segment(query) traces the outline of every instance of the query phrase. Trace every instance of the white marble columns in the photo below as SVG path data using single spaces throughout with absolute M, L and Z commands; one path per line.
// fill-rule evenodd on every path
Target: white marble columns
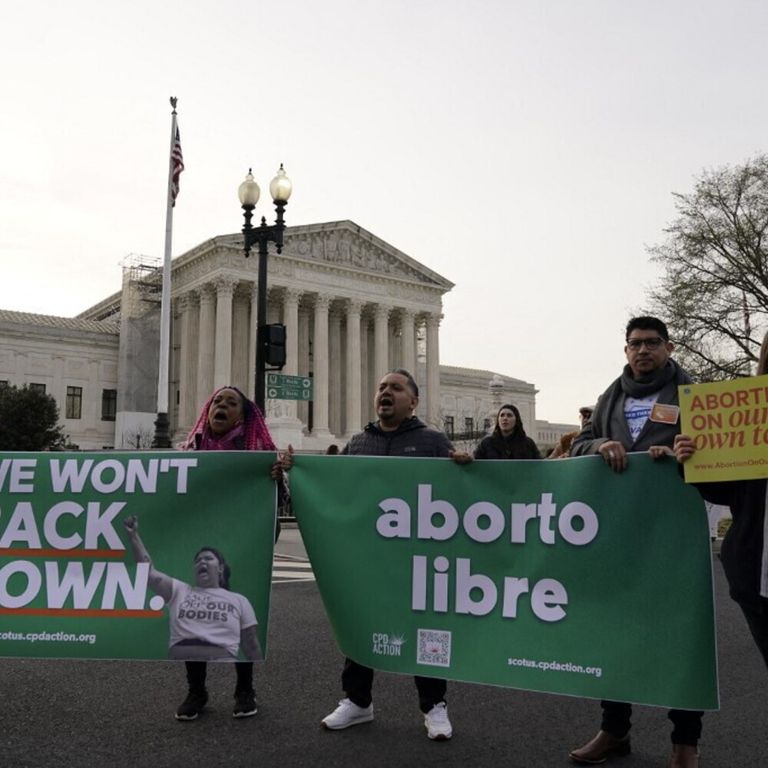
M 194 377 L 194 356 L 188 353 L 192 349 L 193 314 L 197 308 L 196 296 L 188 294 L 178 298 L 179 320 L 180 325 L 179 334 L 179 345 L 180 349 L 179 366 L 179 405 L 178 409 L 179 421 L 183 424 L 190 424 L 194 419 L 196 403 L 196 389 Z
M 440 409 L 440 382 L 439 359 L 439 326 L 441 315 L 433 314 L 426 318 L 426 375 L 427 397 L 426 420 L 429 425 L 437 427 L 439 423 Z
M 222 277 L 216 281 L 216 308 L 213 388 L 215 389 L 231 383 L 231 344 L 233 323 L 232 318 L 232 310 L 233 294 L 235 283 L 232 279 Z
M 402 309 L 400 315 L 401 346 L 402 352 L 402 361 L 399 367 L 406 368 L 412 375 L 416 376 L 416 356 L 415 333 L 415 314 L 412 310 Z
M 386 374 L 390 368 L 389 361 L 389 316 L 391 311 L 390 307 L 380 304 L 375 306 L 374 311 L 374 379 L 377 381 Z
M 361 300 L 357 298 L 276 285 L 269 295 L 269 317 L 286 325 L 286 364 L 282 373 L 293 376 L 312 376 L 314 393 L 310 421 L 306 405 L 291 401 L 275 401 L 270 411 L 276 419 L 274 427 L 301 435 L 300 416 L 304 424 L 304 438 L 320 441 L 310 446 L 317 447 L 352 436 L 372 417 L 370 406 L 377 383 L 392 367 L 404 367 L 418 378 L 420 361 L 426 361 L 425 381 L 417 381 L 424 391 L 418 413 L 432 425 L 437 425 L 440 411 L 439 386 L 439 313 L 430 314 L 419 309 Z M 214 388 L 231 383 L 245 388 L 248 395 L 253 396 L 258 305 L 257 284 L 225 275 L 177 298 L 179 355 L 178 359 L 179 401 L 177 430 L 182 433 L 193 424 L 198 409 Z
M 313 433 L 320 438 L 330 435 L 329 427 L 329 309 L 331 298 L 328 294 L 317 294 L 315 301 L 314 316 L 313 349 L 314 394 L 313 407 Z
M 205 401 L 213 389 L 215 324 L 216 320 L 216 299 L 213 286 L 205 285 L 199 291 L 199 332 L 197 348 L 198 354 L 196 398 L 199 402 L 198 407 Z M 190 425 L 180 425 L 185 427 Z
M 254 390 L 251 386 L 249 371 L 251 352 L 251 343 L 249 323 L 250 319 L 250 302 L 251 298 L 248 291 L 237 286 L 234 293 L 232 311 L 231 358 L 231 373 L 229 381 L 250 397 L 254 396 Z
M 284 295 L 283 322 L 286 327 L 286 363 L 283 373 L 294 376 L 300 375 L 299 366 L 299 303 L 302 295 L 302 291 L 292 288 L 287 288 Z M 284 412 L 287 418 L 297 420 L 297 401 L 286 401 Z
M 361 394 L 362 365 L 361 356 L 361 316 L 362 302 L 352 299 L 347 303 L 346 322 L 346 397 L 345 434 L 349 437 L 360 429 L 362 425 Z
M 343 370 L 341 336 L 342 315 L 336 306 L 331 306 L 329 317 L 329 350 L 328 354 L 329 364 L 328 380 L 329 392 L 329 431 L 333 434 L 343 434 L 342 425 L 342 384 Z

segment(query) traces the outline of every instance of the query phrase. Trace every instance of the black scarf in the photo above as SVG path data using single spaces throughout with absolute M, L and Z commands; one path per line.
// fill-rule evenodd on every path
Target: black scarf
M 638 378 L 634 378 L 629 364 L 625 365 L 620 381 L 621 388 L 625 395 L 635 398 L 643 398 L 659 391 L 674 379 L 679 383 L 683 383 L 682 370 L 673 359 L 669 359 L 663 368 L 655 370 Z

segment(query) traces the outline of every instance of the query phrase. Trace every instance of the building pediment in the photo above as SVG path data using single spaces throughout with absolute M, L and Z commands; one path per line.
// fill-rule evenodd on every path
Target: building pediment
M 289 228 L 286 232 L 286 245 L 283 251 L 284 256 L 329 264 L 367 273 L 374 273 L 392 278 L 397 278 L 450 290 L 454 285 L 448 280 L 351 221 L 345 221 Z
M 453 283 L 406 254 L 349 220 L 336 222 L 286 227 L 282 254 L 278 255 L 270 248 L 270 262 L 301 262 L 384 278 L 412 283 L 446 292 L 453 288 Z M 243 238 L 241 234 L 232 234 L 213 238 L 174 260 L 176 268 L 195 261 L 218 247 L 242 251 Z

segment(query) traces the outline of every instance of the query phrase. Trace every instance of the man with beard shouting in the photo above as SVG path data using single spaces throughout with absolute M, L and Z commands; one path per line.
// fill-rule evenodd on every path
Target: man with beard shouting
M 419 389 L 411 374 L 403 369 L 396 369 L 381 378 L 373 401 L 378 421 L 369 423 L 362 432 L 355 434 L 341 451 L 342 455 L 418 457 L 450 457 L 460 464 L 473 460 L 469 454 L 456 452 L 444 433 L 429 427 L 413 414 L 419 401 Z M 341 675 L 342 688 L 346 695 L 335 710 L 322 720 L 322 725 L 328 730 L 338 730 L 373 721 L 372 687 L 374 671 L 347 658 Z M 449 740 L 452 735 L 452 727 L 448 717 L 445 696 L 447 684 L 445 679 L 416 676 L 414 679 L 428 737 L 434 740 Z

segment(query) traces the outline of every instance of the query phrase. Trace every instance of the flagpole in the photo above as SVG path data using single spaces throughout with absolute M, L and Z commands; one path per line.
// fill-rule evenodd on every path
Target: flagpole
M 170 337 L 170 294 L 173 211 L 175 197 L 173 193 L 174 173 L 174 148 L 176 141 L 177 126 L 176 97 L 171 97 L 172 119 L 169 159 L 164 256 L 162 276 L 161 311 L 157 399 L 157 418 L 155 422 L 154 448 L 171 448 L 169 413 L 169 359 Z

